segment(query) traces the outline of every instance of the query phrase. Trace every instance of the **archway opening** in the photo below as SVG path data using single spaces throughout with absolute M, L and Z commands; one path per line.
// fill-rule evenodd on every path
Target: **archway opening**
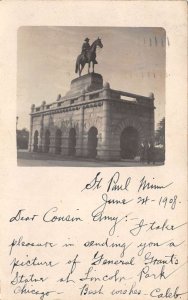
M 69 136 L 68 149 L 68 155 L 70 156 L 74 156 L 76 153 L 76 132 L 75 128 L 71 128 L 69 132 Z
M 60 154 L 61 152 L 61 139 L 62 133 L 60 129 L 57 129 L 55 137 L 55 152 L 56 154 Z
M 45 135 L 45 141 L 44 148 L 44 152 L 48 153 L 50 148 L 50 131 L 48 130 L 46 130 Z
M 92 127 L 89 129 L 88 136 L 88 157 L 92 158 L 96 158 L 97 154 L 97 149 L 98 139 L 97 137 L 98 131 L 96 127 Z
M 38 151 L 38 138 L 39 132 L 36 130 L 34 134 L 34 142 L 33 151 L 36 152 Z
M 120 138 L 120 144 L 121 154 L 121 158 L 126 159 L 133 159 L 138 155 L 139 149 L 139 134 L 137 130 L 135 128 L 131 127 L 126 127 L 122 132 Z

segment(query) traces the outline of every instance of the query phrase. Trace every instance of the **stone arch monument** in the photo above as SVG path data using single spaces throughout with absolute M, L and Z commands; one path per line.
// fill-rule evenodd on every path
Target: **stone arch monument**
M 151 92 L 148 97 L 131 93 L 129 92 L 116 90 L 111 88 L 109 83 L 103 83 L 103 78 L 101 74 L 94 73 L 94 69 L 93 72 L 76 78 L 71 81 L 70 88 L 65 96 L 58 95 L 56 101 L 48 104 L 44 100 L 39 108 L 32 104 L 30 116 L 31 120 L 30 125 L 30 136 L 29 151 L 36 151 L 47 152 L 66 156 L 89 157 L 104 160 L 120 160 L 126 158 L 133 159 L 139 155 L 139 150 L 140 144 L 144 141 L 154 141 L 154 96 Z M 86 59 L 87 53 L 80 55 L 80 59 Z M 102 43 L 99 38 L 97 43 Z M 36 132 L 41 133 L 39 137 Z

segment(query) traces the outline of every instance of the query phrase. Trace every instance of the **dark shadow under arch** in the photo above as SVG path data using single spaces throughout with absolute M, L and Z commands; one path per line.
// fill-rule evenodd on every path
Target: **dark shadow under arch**
M 74 156 L 76 153 L 76 132 L 75 128 L 71 128 L 69 132 L 68 148 L 68 155 L 70 156 Z
M 88 132 L 88 157 L 92 158 L 96 158 L 97 154 L 97 147 L 98 141 L 97 134 L 98 136 L 98 131 L 96 127 L 91 127 Z
M 121 158 L 126 159 L 133 159 L 138 155 L 139 151 L 139 134 L 137 130 L 131 126 L 129 126 L 124 129 L 121 134 L 120 139 Z
M 55 139 L 55 152 L 56 154 L 60 154 L 61 152 L 61 143 L 62 131 L 59 129 L 56 130 Z
M 33 151 L 36 152 L 38 151 L 38 139 L 39 133 L 37 129 L 34 134 L 34 138 Z
M 45 135 L 44 151 L 44 152 L 48 153 L 50 148 L 50 131 L 48 130 L 46 130 Z

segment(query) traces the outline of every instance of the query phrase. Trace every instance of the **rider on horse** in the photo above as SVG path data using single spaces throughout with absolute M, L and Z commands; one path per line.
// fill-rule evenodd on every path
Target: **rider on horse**
M 86 38 L 82 46 L 82 51 L 80 55 L 79 54 L 76 61 L 75 72 L 75 73 L 79 72 L 79 76 L 81 76 L 82 71 L 86 63 L 88 63 L 88 73 L 90 73 L 90 65 L 92 62 L 93 68 L 93 74 L 94 72 L 94 65 L 97 64 L 96 57 L 96 51 L 97 47 L 103 48 L 103 45 L 100 38 L 98 37 L 90 46 L 89 42 L 89 38 Z
M 86 60 L 87 60 L 87 53 L 90 48 L 89 39 L 90 38 L 85 38 L 84 42 L 82 46 L 82 50 L 81 54 L 83 55 Z

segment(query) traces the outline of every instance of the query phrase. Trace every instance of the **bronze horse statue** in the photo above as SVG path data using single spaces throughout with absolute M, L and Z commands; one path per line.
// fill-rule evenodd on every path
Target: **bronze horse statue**
M 81 76 L 82 71 L 86 63 L 88 63 L 88 73 L 90 73 L 90 67 L 91 61 L 93 64 L 93 74 L 94 72 L 94 65 L 97 64 L 96 57 L 96 49 L 98 45 L 101 49 L 103 46 L 103 45 L 100 38 L 98 38 L 98 39 L 94 41 L 90 47 L 91 48 L 87 51 L 86 55 L 81 54 L 77 57 L 76 64 L 75 73 L 79 72 L 79 76 Z

